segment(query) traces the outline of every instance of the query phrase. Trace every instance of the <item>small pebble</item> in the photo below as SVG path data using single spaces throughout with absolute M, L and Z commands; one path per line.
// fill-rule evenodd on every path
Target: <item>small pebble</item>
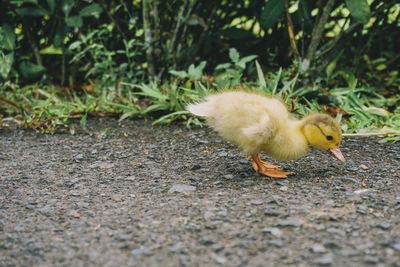
M 369 169 L 366 165 L 362 164 L 358 166 L 360 167 L 360 168 L 364 170 L 368 170 Z
M 375 256 L 370 255 L 366 255 L 363 260 L 364 260 L 364 262 L 371 264 L 375 264 L 379 262 L 379 258 Z
M 77 154 L 75 157 L 75 161 L 78 162 L 82 161 L 84 158 L 83 154 Z
M 226 262 L 226 258 L 222 256 L 218 255 L 214 253 L 212 253 L 211 256 L 217 263 L 221 264 L 225 264 Z
M 283 244 L 282 240 L 278 239 L 274 239 L 276 240 L 270 240 L 268 243 L 268 244 L 279 248 L 283 246 Z
M 400 251 L 400 241 L 397 241 L 399 242 L 395 242 L 394 245 L 393 243 L 391 247 L 395 250 L 398 251 Z
M 278 226 L 285 227 L 300 227 L 303 223 L 300 219 L 294 218 L 289 218 L 287 219 L 278 221 L 276 225 Z
M 205 213 L 204 211 L 203 218 L 207 221 L 208 221 L 212 219 L 212 218 L 216 216 L 215 215 L 214 213 L 210 211 L 206 211 Z
M 311 250 L 314 253 L 325 253 L 326 251 L 326 249 L 323 244 L 316 243 L 312 245 Z
M 183 184 L 175 184 L 169 189 L 168 193 L 181 193 L 192 192 L 196 190 L 196 187 L 194 186 Z
M 389 221 L 385 221 L 381 223 L 376 226 L 383 230 L 389 230 L 391 227 L 392 226 L 390 222 Z
M 215 242 L 211 239 L 207 237 L 205 237 L 201 239 L 200 242 L 202 245 L 206 246 L 213 245 Z
M 97 166 L 101 169 L 110 169 L 114 167 L 114 164 L 112 163 L 103 162 L 105 163 L 101 163 Z
M 340 236 L 344 237 L 346 235 L 345 231 L 341 230 L 342 229 L 332 228 L 328 228 L 326 231 L 329 233 L 333 234 L 336 238 L 336 236 Z
M 234 177 L 234 175 L 230 174 L 226 174 L 228 175 L 224 175 L 223 178 L 228 179 L 233 179 Z
M 370 191 L 370 189 L 358 189 L 360 190 L 356 190 L 355 189 L 354 194 L 358 194 L 356 195 L 361 194 L 362 194 L 366 193 Z
M 219 252 L 221 251 L 225 248 L 224 245 L 220 244 L 214 244 L 210 247 L 214 250 L 212 251 Z
M 49 216 L 53 215 L 55 212 L 54 208 L 52 208 L 54 207 L 50 205 L 46 205 L 43 207 L 38 209 L 39 212 L 44 215 Z
M 286 179 L 282 179 L 284 180 L 277 180 L 273 182 L 275 185 L 283 186 L 287 186 L 289 185 L 289 181 Z
M 136 255 L 134 256 L 138 256 L 144 254 L 148 254 L 149 252 L 149 250 L 148 249 L 144 247 L 142 247 L 135 249 L 131 250 L 131 254 Z
M 314 260 L 314 263 L 321 266 L 328 266 L 332 264 L 334 260 L 334 258 L 332 254 L 326 254 Z
M 361 205 L 357 207 L 357 213 L 362 214 L 364 215 L 368 213 L 368 208 L 365 206 Z
M 69 217 L 70 216 L 74 218 L 78 219 L 82 216 L 81 215 L 78 211 L 74 210 L 71 210 L 69 213 Z
M 130 181 L 136 181 L 137 179 L 137 177 L 133 176 L 129 176 L 127 177 L 123 180 Z
M 268 228 L 264 228 L 262 231 L 262 232 L 267 233 L 269 233 L 276 237 L 280 237 L 282 236 L 282 232 L 279 228 L 273 227 L 266 227 Z
M 195 171 L 193 170 L 198 170 L 202 168 L 200 165 L 196 164 L 192 166 L 191 169 L 191 170 Z
M 267 208 L 264 213 L 265 215 L 270 216 L 278 217 L 279 216 L 284 215 L 284 212 L 280 210 L 278 210 L 271 208 Z
M 263 204 L 263 200 L 261 199 L 254 199 L 249 202 L 253 205 L 259 205 Z

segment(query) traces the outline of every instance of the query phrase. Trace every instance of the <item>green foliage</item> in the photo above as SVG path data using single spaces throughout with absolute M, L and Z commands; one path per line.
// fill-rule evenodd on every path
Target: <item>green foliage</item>
M 346 5 L 350 12 L 352 17 L 357 21 L 363 24 L 366 24 L 369 20 L 371 16 L 371 13 L 369 5 L 367 0 L 346 0 Z
M 46 83 L 74 86 L 88 83 L 85 78 L 98 79 L 108 72 L 107 82 L 120 79 L 128 81 L 149 80 L 155 77 L 165 79 L 172 69 L 186 69 L 203 61 L 208 62 L 205 71 L 211 70 L 227 60 L 227 51 L 236 46 L 240 55 L 257 55 L 259 63 L 270 68 L 288 67 L 296 60 L 310 57 L 310 67 L 306 74 L 313 78 L 322 73 L 333 60 L 338 68 L 347 67 L 357 76 L 364 75 L 363 55 L 373 60 L 383 58 L 387 60 L 386 69 L 396 70 L 400 61 L 396 57 L 399 25 L 398 21 L 400 5 L 393 1 L 344 0 L 333 2 L 326 25 L 319 25 L 326 5 L 319 1 L 301 0 L 297 1 L 267 0 L 243 1 L 239 0 L 225 1 L 166 1 L 154 0 L 132 1 L 125 0 L 117 1 L 41 0 L 13 0 L 1 5 L 4 16 L 0 17 L 0 76 L 3 81 L 10 79 L 20 83 L 28 83 L 40 79 Z M 34 64 L 43 67 L 41 71 L 23 71 Z M 315 33 L 322 26 L 322 36 L 318 37 Z M 380 39 L 385 39 L 385 46 L 381 45 Z M 119 70 L 109 72 L 122 65 Z M 23 61 L 25 66 L 19 67 Z M 381 70 L 373 70 L 380 74 Z M 289 28 L 293 35 L 288 34 Z
M 281 0 L 268 0 L 264 6 L 261 12 L 260 17 L 260 23 L 263 28 L 263 29 L 267 30 L 275 26 L 280 19 L 282 19 L 282 17 L 284 13 L 284 2 Z
M 80 35 L 79 39 L 69 45 L 68 49 L 72 56 L 70 61 L 80 73 L 85 73 L 84 78 L 92 80 L 98 79 L 103 86 L 113 86 L 120 81 L 133 81 L 143 79 L 144 73 L 143 67 L 140 63 L 135 61 L 137 57 L 141 55 L 142 45 L 140 41 L 136 39 L 128 40 L 130 41 L 123 40 L 120 48 L 116 50 L 111 50 L 107 48 L 107 44 L 103 41 L 110 39 L 113 35 L 114 28 L 110 25 L 101 25 L 98 29 L 92 30 L 88 35 L 82 34 Z M 124 58 L 126 62 L 120 63 L 119 61 L 120 58 Z

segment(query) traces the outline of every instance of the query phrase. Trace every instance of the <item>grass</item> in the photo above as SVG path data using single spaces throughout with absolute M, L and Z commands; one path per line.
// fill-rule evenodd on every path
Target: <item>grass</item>
M 80 127 L 85 127 L 88 116 L 117 116 L 121 121 L 130 118 L 151 118 L 154 124 L 164 124 L 176 121 L 184 121 L 188 125 L 201 125 L 201 121 L 189 115 L 185 108 L 187 104 L 201 99 L 210 92 L 226 90 L 226 88 L 218 87 L 204 79 L 196 81 L 177 79 L 161 84 L 154 82 L 143 84 L 137 84 L 121 83 L 118 89 L 96 88 L 92 92 L 82 91 L 68 94 L 60 88 L 52 87 L 29 86 L 15 90 L 6 90 L 0 100 L 3 107 L 3 124 L 13 120 L 22 126 L 42 132 L 52 133 L 59 127 L 69 127 L 70 119 L 81 119 Z M 267 95 L 276 95 L 282 98 L 294 113 L 301 115 L 313 112 L 327 112 L 341 120 L 344 132 L 361 134 L 376 133 L 400 133 L 400 120 L 399 97 L 386 98 L 366 88 L 352 88 L 340 87 L 322 91 L 317 84 L 300 87 L 296 87 L 297 76 L 288 80 L 282 76 L 281 70 L 266 80 L 259 83 L 244 83 L 237 86 L 244 90 L 254 90 Z

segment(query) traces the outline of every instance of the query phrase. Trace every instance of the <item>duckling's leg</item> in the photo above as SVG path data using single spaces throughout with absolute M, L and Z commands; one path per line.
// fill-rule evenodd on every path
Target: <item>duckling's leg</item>
M 293 174 L 292 172 L 287 172 L 283 171 L 280 167 L 266 162 L 261 160 L 259 154 L 254 154 L 250 156 L 250 157 L 252 161 L 252 166 L 254 170 L 262 174 L 263 175 L 268 176 L 274 178 L 287 178 L 287 176 Z

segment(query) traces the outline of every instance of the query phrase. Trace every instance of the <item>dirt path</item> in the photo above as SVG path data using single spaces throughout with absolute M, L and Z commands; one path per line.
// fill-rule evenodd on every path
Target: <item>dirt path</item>
M 0 266 L 270 266 L 400 266 L 400 143 L 383 143 L 376 139 L 345 139 L 341 149 L 349 161 L 345 166 L 325 153 L 313 151 L 301 160 L 281 164 L 287 169 L 296 171 L 296 175 L 286 180 L 276 180 L 262 177 L 252 171 L 249 164 L 235 147 L 222 141 L 208 129 L 187 130 L 183 125 L 153 127 L 144 122 L 127 122 L 120 126 L 112 120 L 91 121 L 89 128 L 92 134 L 82 133 L 75 136 L 65 133 L 49 136 L 18 129 L 0 131 Z M 105 137 L 99 134 L 104 127 L 109 129 Z

